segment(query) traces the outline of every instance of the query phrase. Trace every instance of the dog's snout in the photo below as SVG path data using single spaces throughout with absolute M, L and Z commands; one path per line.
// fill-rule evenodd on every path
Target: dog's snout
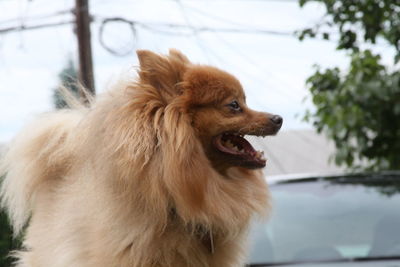
M 278 126 L 282 125 L 283 121 L 283 118 L 281 116 L 277 115 L 272 115 L 274 116 L 270 117 L 270 120 L 275 124 Z

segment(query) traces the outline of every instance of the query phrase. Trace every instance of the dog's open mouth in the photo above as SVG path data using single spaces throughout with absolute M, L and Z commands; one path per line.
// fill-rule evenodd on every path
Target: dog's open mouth
M 237 133 L 222 133 L 214 138 L 213 142 L 215 147 L 221 152 L 228 156 L 231 161 L 235 161 L 239 165 L 248 168 L 252 169 L 261 168 L 265 167 L 266 163 L 266 159 L 264 157 L 264 152 L 260 151 L 256 151 L 248 141 L 244 137 L 244 135 Z

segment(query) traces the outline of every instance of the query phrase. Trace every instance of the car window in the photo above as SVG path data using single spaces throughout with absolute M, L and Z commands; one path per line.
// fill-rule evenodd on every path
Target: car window
M 279 184 L 271 187 L 273 206 L 272 212 L 268 221 L 255 223 L 252 230 L 250 244 L 251 248 L 250 263 L 314 261 L 361 257 L 396 256 L 400 255 L 400 203 L 399 184 L 398 180 L 385 184 L 380 181 L 377 185 L 373 183 L 333 181 L 325 180 L 315 180 L 306 182 Z

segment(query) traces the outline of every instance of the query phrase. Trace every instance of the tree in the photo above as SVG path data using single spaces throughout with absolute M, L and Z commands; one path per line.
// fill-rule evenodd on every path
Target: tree
M 0 266 L 11 266 L 13 258 L 9 256 L 10 251 L 17 249 L 21 246 L 21 236 L 13 239 L 12 229 L 9 224 L 6 212 L 4 210 L 0 210 Z M 59 75 L 60 83 L 72 92 L 73 95 L 78 96 L 77 72 L 73 62 L 70 58 L 66 65 L 62 70 Z M 62 95 L 59 88 L 55 88 L 53 91 L 53 99 L 55 108 L 59 109 L 67 107 L 67 104 Z M 4 177 L 0 177 L 0 184 L 1 182 Z
M 61 71 L 58 76 L 60 81 L 60 84 L 65 87 L 72 92 L 72 94 L 76 96 L 78 99 L 79 95 L 79 90 L 77 81 L 78 77 L 78 73 L 76 68 L 72 59 L 68 59 L 68 61 L 66 65 Z M 61 92 L 59 87 L 58 87 L 54 89 L 53 90 L 53 99 L 55 108 L 58 109 L 66 108 L 67 104 Z
M 326 14 L 315 27 L 302 30 L 299 34 L 300 41 L 306 38 L 318 38 L 331 39 L 333 29 L 339 33 L 337 49 L 347 51 L 351 60 L 348 69 L 342 70 L 336 67 L 323 70 L 317 66 L 315 73 L 308 78 L 306 83 L 310 91 L 312 100 L 316 108 L 315 111 L 308 110 L 303 118 L 307 121 L 312 122 L 318 132 L 325 132 L 335 143 L 337 150 L 335 157 L 336 164 L 354 168 L 365 168 L 371 170 L 377 170 L 400 169 L 400 76 L 397 63 L 400 58 L 400 0 L 300 0 L 300 5 L 304 6 L 307 2 L 320 2 L 326 7 Z M 380 55 L 373 52 L 374 48 L 379 43 L 385 43 L 394 49 L 393 64 L 389 65 L 382 64 Z M 371 49 L 364 49 L 366 42 Z
M 1 211 L 0 214 L 0 266 L 10 266 L 11 264 L 11 258 L 7 257 L 11 249 L 13 248 L 12 231 L 8 223 L 8 219 L 6 214 L 4 213 L 6 212 Z
M 9 253 L 13 250 L 18 249 L 21 245 L 21 239 L 20 237 L 16 238 L 13 238 L 12 228 L 9 223 L 7 214 L 6 214 L 5 210 L 0 210 L 0 266 L 4 267 L 9 266 L 11 266 L 13 260 Z M 0 184 L 4 178 L 5 177 L 0 177 Z

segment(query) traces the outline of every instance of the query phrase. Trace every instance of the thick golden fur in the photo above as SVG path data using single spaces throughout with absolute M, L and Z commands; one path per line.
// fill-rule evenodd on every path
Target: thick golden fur
M 223 131 L 236 130 L 256 134 L 266 127 L 266 114 L 253 111 L 245 106 L 244 94 L 239 82 L 231 75 L 212 67 L 192 64 L 179 51 L 171 50 L 169 56 L 160 56 L 148 51 L 139 51 L 140 67 L 138 79 L 121 81 L 108 92 L 98 97 L 91 106 L 45 114 L 17 136 L 11 145 L 2 165 L 3 172 L 7 174 L 1 188 L 2 203 L 9 213 L 17 236 L 27 223 L 23 249 L 15 253 L 18 267 L 94 267 L 219 266 L 242 266 L 245 254 L 245 234 L 252 215 L 265 213 L 269 193 L 260 171 L 233 166 L 211 148 L 211 137 Z M 229 114 L 223 111 L 225 101 L 238 98 L 245 111 L 241 115 Z M 214 243 L 214 253 L 209 251 L 210 235 Z

